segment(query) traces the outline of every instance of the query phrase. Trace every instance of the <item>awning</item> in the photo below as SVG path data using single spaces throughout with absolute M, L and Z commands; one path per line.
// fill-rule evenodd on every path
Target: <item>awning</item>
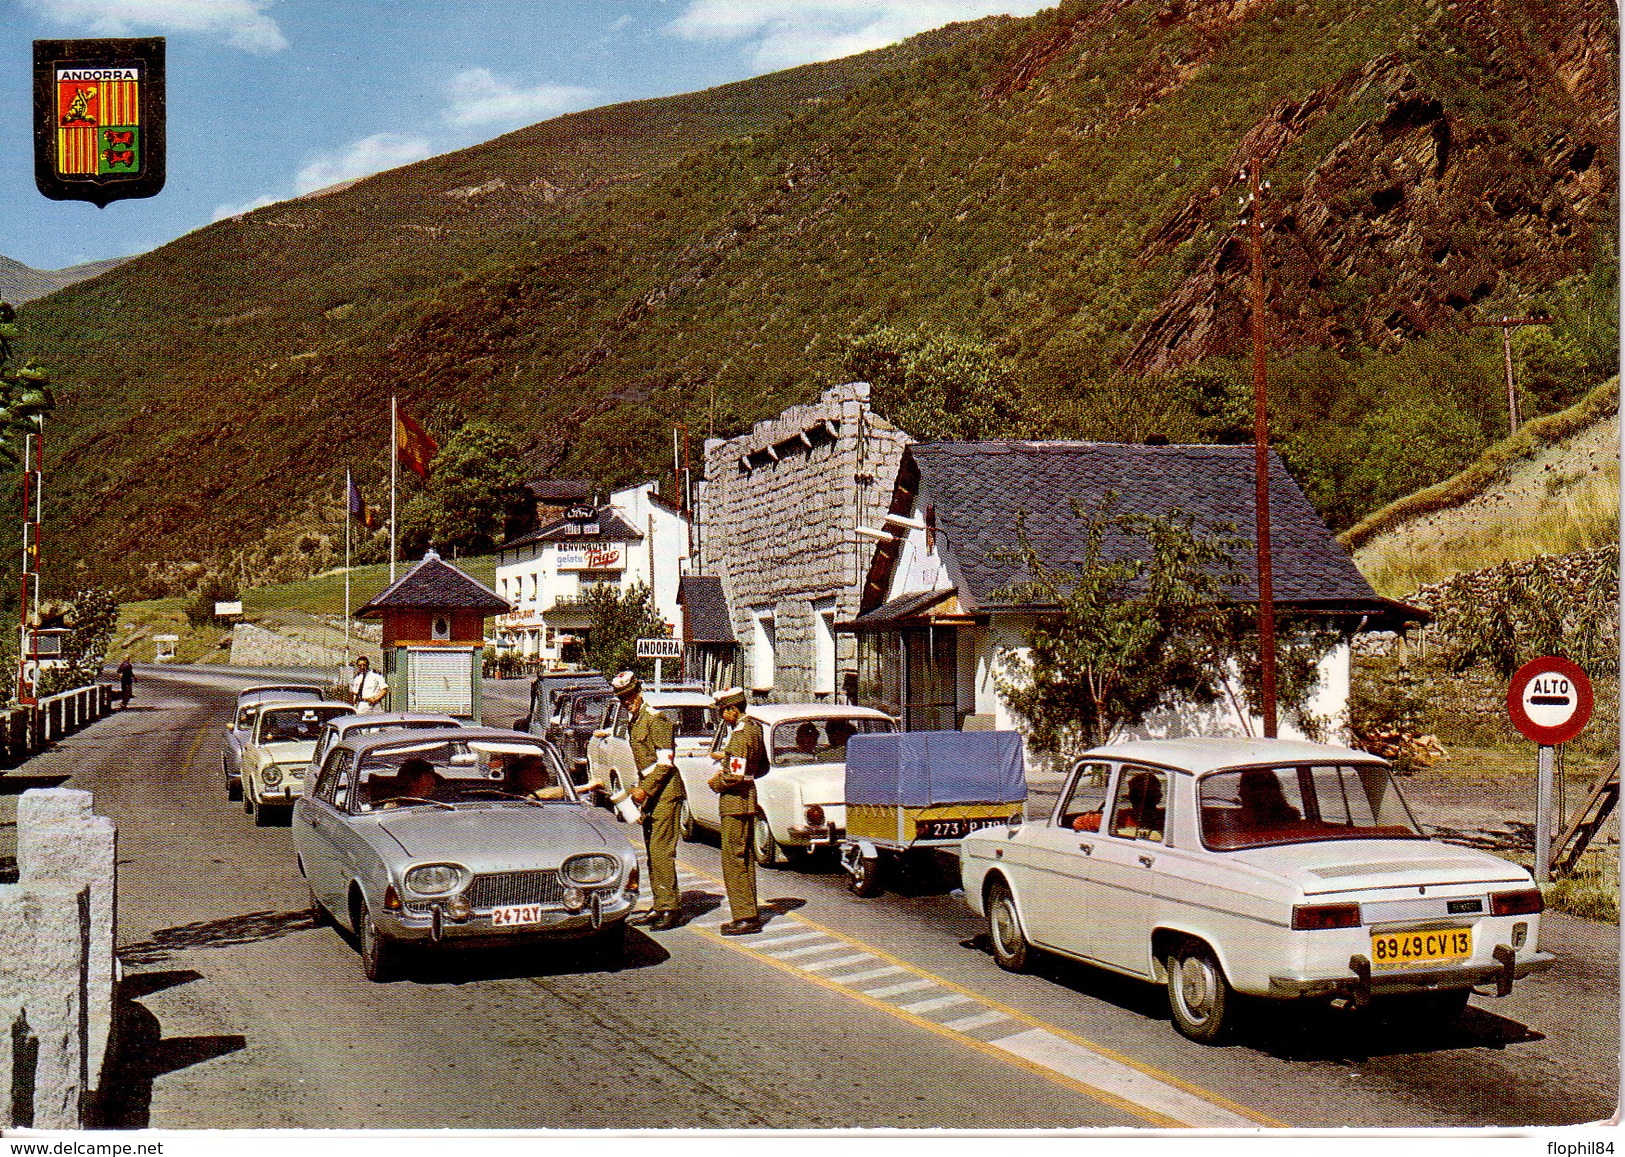
M 935 622 L 947 625 L 967 625 L 975 621 L 973 617 L 960 613 L 956 590 L 950 588 L 905 594 L 861 615 L 853 621 L 834 625 L 837 631 L 856 633 L 893 630 L 912 623 Z M 926 615 L 935 609 L 935 614 Z

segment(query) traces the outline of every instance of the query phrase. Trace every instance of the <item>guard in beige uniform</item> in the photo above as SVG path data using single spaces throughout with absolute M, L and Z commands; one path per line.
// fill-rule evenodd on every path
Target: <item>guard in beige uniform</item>
M 641 778 L 628 796 L 641 809 L 654 907 L 647 926 L 656 931 L 668 930 L 680 924 L 681 893 L 677 882 L 676 851 L 679 841 L 679 815 L 687 794 L 674 762 L 674 724 L 644 702 L 639 681 L 633 673 L 625 670 L 612 679 L 611 688 L 631 715 L 628 736 L 634 763 Z
M 707 783 L 719 795 L 721 866 L 732 919 L 718 930 L 725 935 L 743 935 L 758 932 L 762 926 L 756 897 L 754 846 L 756 805 L 755 779 L 769 769 L 766 746 L 760 723 L 744 716 L 746 695 L 743 689 L 732 688 L 718 693 L 716 699 L 723 721 L 732 730 L 719 734 L 719 749 L 712 750 L 719 769 Z

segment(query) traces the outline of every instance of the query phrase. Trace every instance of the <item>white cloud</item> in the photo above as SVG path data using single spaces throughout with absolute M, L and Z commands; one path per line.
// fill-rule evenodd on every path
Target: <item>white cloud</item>
M 236 217 L 275 203 L 281 199 L 267 195 L 262 195 L 239 205 L 223 203 L 214 208 L 211 218 L 212 222 L 232 217 Z
M 588 106 L 595 94 L 593 90 L 574 86 L 543 84 L 523 89 L 497 77 L 487 68 L 474 67 L 457 74 L 445 87 L 452 104 L 442 115 L 448 123 L 460 127 L 483 126 L 502 123 L 527 124 Z
M 268 55 L 289 47 L 276 21 L 263 13 L 271 0 L 23 0 L 47 18 L 98 36 L 119 36 L 194 33 L 224 37 L 230 45 L 254 54 Z
M 301 195 L 341 183 L 355 180 L 388 169 L 425 159 L 435 152 L 426 138 L 420 135 L 384 132 L 357 140 L 340 151 L 318 157 L 298 171 L 294 182 L 296 194 Z
M 752 67 L 766 71 L 845 56 L 891 44 L 914 34 L 952 22 L 976 19 L 993 14 L 1030 15 L 1055 0 L 797 0 L 793 5 L 779 0 L 690 0 L 687 9 L 666 28 L 673 35 L 696 42 L 740 42 Z

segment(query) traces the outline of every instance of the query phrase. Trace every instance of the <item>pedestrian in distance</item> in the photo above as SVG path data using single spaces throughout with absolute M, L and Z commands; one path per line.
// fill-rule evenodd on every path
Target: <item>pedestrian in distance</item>
M 121 710 L 128 710 L 133 696 L 134 676 L 134 668 L 130 657 L 126 654 L 116 669 L 119 681 L 119 693 L 121 701 Z
M 719 767 L 707 784 L 719 795 L 721 866 L 732 919 L 718 929 L 724 935 L 746 935 L 759 932 L 763 926 L 757 902 L 754 845 L 757 810 L 755 780 L 768 769 L 767 748 L 760 723 L 745 716 L 746 692 L 736 686 L 719 692 L 715 699 L 727 731 L 720 730 L 712 755 Z
M 354 705 L 356 714 L 367 714 L 378 710 L 388 691 L 387 685 L 382 676 L 371 670 L 369 657 L 362 655 L 356 658 L 354 665 L 355 672 L 350 685 L 350 701 Z
M 649 864 L 650 883 L 653 894 L 653 909 L 647 927 L 662 932 L 681 925 L 681 893 L 677 882 L 676 853 L 679 840 L 679 818 L 687 794 L 675 764 L 675 736 L 673 723 L 645 702 L 641 684 L 634 673 L 624 670 L 612 679 L 611 688 L 630 715 L 628 738 L 639 780 L 629 793 L 630 800 L 640 808 Z

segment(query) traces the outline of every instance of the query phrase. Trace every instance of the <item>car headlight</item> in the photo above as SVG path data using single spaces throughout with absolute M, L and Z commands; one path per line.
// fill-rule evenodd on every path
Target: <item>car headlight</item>
M 601 884 L 611 881 L 619 874 L 620 864 L 618 858 L 605 854 L 589 854 L 573 857 L 564 863 L 562 870 L 565 877 L 573 883 L 587 886 Z
M 404 883 L 412 892 L 426 896 L 444 895 L 459 890 L 463 882 L 466 869 L 454 864 L 430 864 L 414 867 L 405 873 Z
M 263 768 L 261 779 L 266 786 L 274 786 L 280 783 L 282 778 L 282 773 L 281 769 L 274 765 Z

